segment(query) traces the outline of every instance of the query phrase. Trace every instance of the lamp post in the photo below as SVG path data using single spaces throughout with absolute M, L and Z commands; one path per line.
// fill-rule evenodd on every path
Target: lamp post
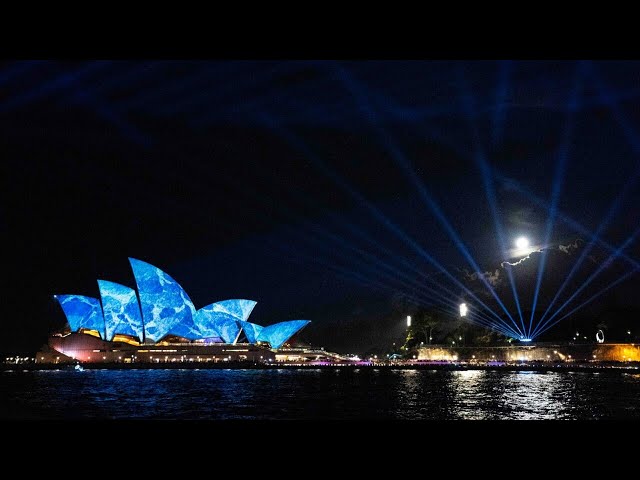
M 466 303 L 461 303 L 459 307 L 460 315 L 461 318 L 463 318 L 467 316 L 468 311 L 468 307 Z M 463 339 L 462 335 L 459 336 L 459 340 L 461 343 L 461 345 L 464 345 Z

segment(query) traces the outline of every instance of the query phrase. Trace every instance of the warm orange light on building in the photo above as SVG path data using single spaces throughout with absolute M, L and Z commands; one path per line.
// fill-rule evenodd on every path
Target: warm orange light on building
M 97 330 L 81 329 L 80 328 L 80 332 L 85 334 L 90 335 L 101 339 L 100 334 Z
M 113 339 L 113 342 L 121 342 L 137 346 L 141 344 L 136 340 L 129 336 L 116 334 Z

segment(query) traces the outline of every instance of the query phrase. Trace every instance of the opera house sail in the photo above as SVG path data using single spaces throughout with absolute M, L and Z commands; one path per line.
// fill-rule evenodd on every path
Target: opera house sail
M 144 357 L 145 352 L 153 362 L 152 352 L 174 352 L 178 350 L 159 350 L 159 346 L 169 344 L 216 348 L 221 352 L 243 352 L 243 349 L 232 349 L 227 346 L 244 345 L 257 346 L 262 354 L 259 358 L 265 358 L 264 349 L 278 350 L 310 322 L 306 320 L 286 321 L 267 326 L 263 326 L 247 321 L 257 302 L 245 299 L 232 299 L 215 302 L 197 309 L 185 290 L 170 275 L 149 263 L 129 257 L 137 290 L 108 280 L 97 280 L 100 299 L 81 295 L 54 295 L 63 310 L 72 335 L 59 335 L 49 342 L 54 350 L 74 358 L 92 361 L 107 358 L 110 351 L 119 352 L 109 346 L 122 341 L 138 347 L 130 358 Z M 228 354 L 222 359 L 230 359 L 232 354 Z

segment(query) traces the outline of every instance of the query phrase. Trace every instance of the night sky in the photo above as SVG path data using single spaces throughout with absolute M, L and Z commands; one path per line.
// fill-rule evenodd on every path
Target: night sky
M 185 288 L 197 307 L 229 298 L 246 298 L 258 301 L 250 320 L 260 324 L 293 319 L 311 319 L 301 338 L 317 346 L 359 352 L 393 338 L 387 316 L 397 314 L 399 298 L 420 296 L 421 305 L 442 304 L 415 292 L 423 273 L 451 290 L 451 302 L 469 298 L 418 252 L 422 249 L 489 303 L 493 301 L 471 276 L 473 270 L 442 222 L 446 219 L 483 272 L 497 273 L 496 291 L 514 318 L 518 311 L 501 263 L 503 256 L 487 190 L 492 191 L 506 250 L 522 234 L 549 251 L 536 310 L 542 313 L 590 240 L 585 229 L 617 249 L 639 225 L 640 71 L 639 62 L 355 61 L 17 61 L 0 63 L 0 150 L 2 158 L 0 227 L 4 238 L 1 352 L 35 351 L 52 331 L 64 325 L 64 314 L 51 296 L 74 293 L 98 297 L 97 278 L 135 286 L 127 257 L 139 258 L 165 270 Z M 633 275 L 556 326 L 613 311 L 638 312 L 639 275 Z M 534 297 L 539 253 L 512 269 L 527 324 Z M 565 313 L 633 269 L 631 262 L 617 258 L 565 309 Z M 610 256 L 600 243 L 593 247 L 560 298 L 558 307 Z M 623 252 L 633 260 L 640 259 L 640 244 L 633 238 Z M 546 223 L 555 197 L 558 214 L 545 244 Z

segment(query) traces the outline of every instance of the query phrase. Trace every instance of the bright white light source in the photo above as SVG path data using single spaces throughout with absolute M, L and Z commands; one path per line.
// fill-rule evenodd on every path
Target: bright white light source
M 517 248 L 520 250 L 524 250 L 528 248 L 529 246 L 529 240 L 525 237 L 521 237 L 517 238 L 515 243 Z
M 407 326 L 408 328 L 411 327 L 411 316 L 407 316 Z
M 460 315 L 461 317 L 465 317 L 466 316 L 468 312 L 468 308 L 466 304 L 467 303 L 461 303 L 459 307 L 460 311 Z

